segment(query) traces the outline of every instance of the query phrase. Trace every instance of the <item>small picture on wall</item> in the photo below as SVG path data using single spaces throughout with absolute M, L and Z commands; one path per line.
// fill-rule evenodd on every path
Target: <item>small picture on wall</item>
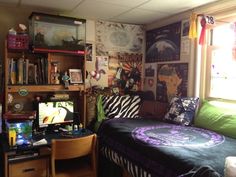
M 82 74 L 82 73 L 81 69 L 69 69 L 70 83 L 74 84 L 79 83 L 83 83 Z
M 182 21 L 182 37 L 188 36 L 189 32 L 189 26 L 190 28 L 189 20 L 184 20 L 186 21 Z
M 93 51 L 92 46 L 92 44 L 90 43 L 86 43 L 86 49 L 85 47 L 86 55 L 86 61 L 92 61 L 92 55 L 93 57 L 92 49 Z

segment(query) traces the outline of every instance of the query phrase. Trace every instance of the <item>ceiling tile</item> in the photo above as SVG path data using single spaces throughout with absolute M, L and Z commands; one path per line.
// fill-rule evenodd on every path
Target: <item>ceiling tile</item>
M 0 3 L 18 3 L 20 1 L 18 0 L 0 0 Z
M 123 22 L 135 24 L 147 24 L 162 18 L 166 16 L 167 15 L 168 17 L 168 14 L 159 12 L 155 12 L 141 9 L 135 9 L 133 10 L 118 16 L 111 19 L 112 21 Z
M 93 20 L 102 20 L 117 21 L 126 23 L 141 24 L 145 24 L 153 22 L 163 18 L 166 18 L 172 15 L 188 10 L 192 9 L 205 4 L 217 1 L 223 1 L 221 0 L 0 0 L 0 4 L 19 7 L 19 3 L 23 6 L 31 6 L 36 9 L 52 10 L 54 14 L 55 13 L 81 18 L 85 18 Z
M 83 0 L 21 0 L 21 4 L 23 5 L 27 5 L 40 7 L 44 8 L 55 9 L 63 11 L 67 11 L 71 10 L 81 2 Z
M 112 5 L 109 3 L 102 3 L 97 1 L 93 1 L 87 0 L 82 3 L 75 9 L 70 13 L 66 14 L 69 15 L 81 18 L 96 19 L 105 20 L 110 18 L 114 16 L 116 16 L 129 10 L 129 8 L 127 7 L 116 5 Z
M 11 5 L 12 6 L 13 5 L 14 6 L 18 5 L 19 1 L 20 0 L 0 0 L 0 3 L 7 5 Z
M 107 3 L 113 4 L 121 6 L 130 7 L 136 7 L 140 5 L 141 4 L 148 2 L 150 0 L 96 0 L 97 2 L 104 3 L 104 2 Z
M 195 7 L 215 1 L 218 1 L 216 0 L 164 0 L 164 3 L 163 0 L 150 0 L 148 3 L 144 4 L 138 8 L 155 11 L 168 12 L 172 14 L 173 14 L 185 11 L 191 9 L 192 9 Z

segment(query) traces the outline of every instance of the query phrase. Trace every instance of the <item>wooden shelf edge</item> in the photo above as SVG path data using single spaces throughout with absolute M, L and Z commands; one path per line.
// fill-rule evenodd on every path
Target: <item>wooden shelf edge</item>
M 82 84 L 78 85 L 69 85 L 69 88 L 67 89 L 63 86 L 65 85 L 8 85 L 7 87 L 7 91 L 12 93 L 17 92 L 18 92 L 23 89 L 27 90 L 29 92 L 57 92 L 61 91 L 65 92 L 70 91 L 84 91 L 85 86 Z

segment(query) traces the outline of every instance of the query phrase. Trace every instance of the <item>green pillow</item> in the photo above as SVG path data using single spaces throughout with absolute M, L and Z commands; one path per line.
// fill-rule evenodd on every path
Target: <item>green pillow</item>
M 102 103 L 102 95 L 99 95 L 97 98 L 97 121 L 95 123 L 94 130 L 96 133 L 101 123 L 105 118 L 105 114 Z
M 99 95 L 97 99 L 97 119 L 99 122 L 103 120 L 104 118 L 105 120 L 105 114 L 102 103 L 102 95 Z
M 210 101 L 203 101 L 203 103 L 200 109 L 194 122 L 195 126 L 196 126 L 208 129 L 222 134 L 229 137 L 236 138 L 236 112 L 235 105 L 227 103 L 222 102 Z M 231 107 L 234 106 L 234 109 Z

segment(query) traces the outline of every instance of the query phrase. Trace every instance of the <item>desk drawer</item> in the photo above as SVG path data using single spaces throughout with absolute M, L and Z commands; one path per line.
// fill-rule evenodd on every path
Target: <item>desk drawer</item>
M 41 158 L 39 159 L 30 160 L 14 163 L 10 163 L 9 166 L 9 177 L 44 177 L 48 176 L 48 158 Z

